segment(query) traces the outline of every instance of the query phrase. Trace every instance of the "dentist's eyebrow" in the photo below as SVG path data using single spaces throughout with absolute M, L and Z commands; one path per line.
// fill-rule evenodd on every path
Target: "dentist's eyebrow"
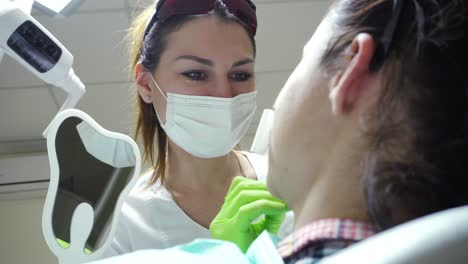
M 248 64 L 250 64 L 255 62 L 255 60 L 250 58 L 246 58 L 246 59 L 241 60 L 237 62 L 232 65 L 233 68 L 236 67 L 242 66 Z
M 176 58 L 175 61 L 182 60 L 191 60 L 204 65 L 209 66 L 214 66 L 214 62 L 210 60 L 195 56 L 191 55 L 184 55 Z

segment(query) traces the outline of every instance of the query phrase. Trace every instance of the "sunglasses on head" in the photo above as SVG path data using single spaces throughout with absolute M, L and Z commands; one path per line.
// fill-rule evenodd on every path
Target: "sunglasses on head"
M 155 11 L 145 29 L 144 38 L 146 37 L 153 25 L 157 22 L 164 22 L 169 18 L 176 15 L 195 15 L 208 14 L 214 9 L 216 0 L 159 0 Z M 248 0 L 222 0 L 223 3 L 231 13 L 248 26 L 254 35 L 256 34 L 257 24 L 256 7 L 252 1 Z

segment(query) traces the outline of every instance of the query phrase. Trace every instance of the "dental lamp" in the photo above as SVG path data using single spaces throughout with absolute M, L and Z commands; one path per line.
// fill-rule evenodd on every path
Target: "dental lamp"
M 65 16 L 66 16 L 70 15 L 72 11 L 76 9 L 82 2 L 81 0 L 35 0 L 35 6 L 45 13 L 58 14 Z
M 7 0 L 0 0 L 0 52 L 4 52 L 35 75 L 47 83 L 60 88 L 69 95 L 59 111 L 75 107 L 85 92 L 85 86 L 75 74 L 72 67 L 73 61 L 73 56 L 49 31 L 30 15 L 31 9 L 35 1 L 29 0 L 18 0 L 14 2 Z M 39 4 L 55 12 L 60 12 L 69 6 L 71 1 L 61 1 L 55 0 L 51 1 L 39 0 Z M 47 128 L 42 135 L 46 138 Z M 60 6 L 59 2 L 63 2 Z

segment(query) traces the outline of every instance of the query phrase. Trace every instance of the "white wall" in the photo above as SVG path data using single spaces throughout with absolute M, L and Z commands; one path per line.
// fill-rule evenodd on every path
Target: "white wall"
M 5 195 L 5 194 L 0 195 L 0 263 L 5 264 L 24 264 L 28 263 L 41 264 L 48 264 L 57 263 L 55 256 L 50 251 L 43 238 L 41 223 L 42 213 L 46 193 L 45 190 L 38 192 L 18 193 Z

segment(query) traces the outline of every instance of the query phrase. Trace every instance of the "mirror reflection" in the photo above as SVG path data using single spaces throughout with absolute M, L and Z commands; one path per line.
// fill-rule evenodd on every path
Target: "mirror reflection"
M 52 223 L 53 231 L 57 240 L 62 247 L 68 247 L 70 240 L 70 230 L 73 213 L 79 204 L 84 203 L 91 205 L 94 211 L 94 222 L 92 230 L 85 244 L 85 253 L 90 253 L 99 249 L 104 244 L 108 237 L 113 213 L 119 196 L 131 179 L 135 165 L 135 158 L 130 144 L 122 140 L 111 138 L 101 134 L 86 122 L 77 117 L 69 117 L 60 125 L 56 138 L 56 148 L 59 166 L 59 184 L 53 210 Z

